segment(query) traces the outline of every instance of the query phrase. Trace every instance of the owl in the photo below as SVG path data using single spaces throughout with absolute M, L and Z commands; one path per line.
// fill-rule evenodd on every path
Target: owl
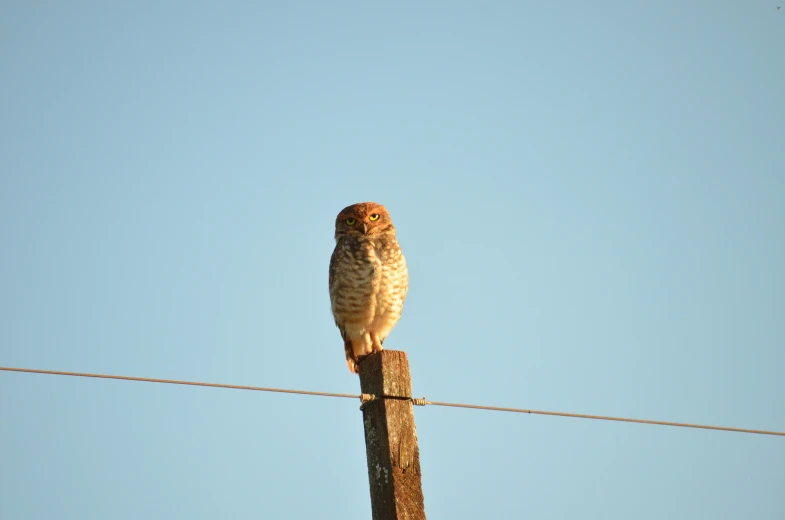
M 359 373 L 359 361 L 365 356 L 381 350 L 384 340 L 400 319 L 408 287 L 408 274 L 405 259 L 397 241 L 395 229 L 388 212 L 384 206 L 370 201 L 345 207 L 338 215 L 335 224 L 336 245 L 331 257 L 329 269 L 329 290 L 333 316 L 342 336 L 347 364 L 351 373 Z

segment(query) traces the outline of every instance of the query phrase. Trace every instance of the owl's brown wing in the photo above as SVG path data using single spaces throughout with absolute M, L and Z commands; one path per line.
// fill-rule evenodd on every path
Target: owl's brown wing
M 334 304 L 336 286 L 339 277 L 338 266 L 338 255 L 339 247 L 337 244 L 331 256 L 329 268 L 329 289 L 331 304 Z M 341 329 L 342 336 L 344 336 L 344 330 Z M 336 320 L 336 325 L 340 327 Z M 333 314 L 335 319 L 334 312 Z
M 340 332 L 343 341 L 347 365 L 351 373 L 359 374 L 359 368 L 353 350 L 351 341 L 348 337 L 345 329 L 337 320 L 333 312 L 335 322 Z M 332 303 L 334 296 L 335 285 L 338 278 L 338 265 L 337 255 L 339 248 L 337 244 L 331 256 L 329 271 L 329 286 L 331 302 Z
M 331 301 L 333 297 L 333 285 L 337 275 L 337 266 L 336 255 L 338 248 L 337 244 L 332 253 L 329 266 L 329 286 Z
M 329 288 L 331 303 L 332 304 L 335 296 L 334 292 L 336 288 L 335 287 L 339 274 L 337 264 L 338 264 L 337 257 L 338 247 L 337 245 L 332 254 L 329 267 Z M 346 341 L 346 333 L 344 328 L 336 321 L 336 325 L 340 330 L 342 338 Z M 335 319 L 334 312 L 333 314 Z

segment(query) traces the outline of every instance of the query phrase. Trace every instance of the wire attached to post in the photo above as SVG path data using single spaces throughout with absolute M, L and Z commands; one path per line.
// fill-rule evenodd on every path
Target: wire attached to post
M 785 437 L 785 431 L 774 431 L 695 424 L 606 416 L 503 407 L 432 401 L 426 401 L 425 397 L 419 398 L 392 396 L 376 396 L 372 394 L 363 394 L 359 396 L 362 403 L 361 408 L 370 402 L 379 399 L 391 399 L 412 401 L 413 405 L 423 406 L 427 405 L 531 414 L 634 423 L 701 429 L 778 436 Z M 45 370 L 7 367 L 0 366 L 0 371 L 18 372 L 83 377 L 172 384 L 270 392 L 358 399 L 357 394 L 347 394 L 249 386 L 151 378 Z
M 411 397 L 387 396 L 380 396 L 379 399 L 406 400 L 411 401 L 413 405 L 422 406 L 426 406 L 428 403 L 426 397 L 419 398 Z M 361 403 L 360 409 L 362 410 L 364 406 L 368 403 L 377 399 L 377 397 L 373 394 L 368 394 L 364 393 L 359 396 L 362 404 Z
M 360 409 L 362 410 L 365 406 L 367 404 L 372 401 L 376 399 L 376 395 L 364 393 L 360 395 L 361 404 Z

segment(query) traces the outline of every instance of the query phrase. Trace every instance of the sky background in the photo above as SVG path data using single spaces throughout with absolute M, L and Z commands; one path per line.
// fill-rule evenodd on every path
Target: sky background
M 785 431 L 785 14 L 774 1 L 614 2 L 54 2 L 0 1 L 0 365 L 359 394 L 359 379 L 349 373 L 330 311 L 327 277 L 335 214 L 358 201 L 378 201 L 388 207 L 409 265 L 410 289 L 402 319 L 385 344 L 409 355 L 415 396 L 435 400 Z M 371 514 L 361 411 L 354 400 L 0 372 L 0 516 L 4 519 L 322 518 L 367 519 Z M 785 438 L 435 407 L 415 409 L 428 518 L 781 519 L 785 516 Z

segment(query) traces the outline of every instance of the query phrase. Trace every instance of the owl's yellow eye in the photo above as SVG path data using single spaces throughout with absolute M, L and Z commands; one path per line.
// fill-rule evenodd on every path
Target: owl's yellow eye
M 369 220 L 374 221 L 378 220 L 380 217 L 380 215 L 378 214 L 372 214 L 369 216 Z
M 357 222 L 355 218 L 347 218 L 345 221 L 345 222 L 348 226 L 352 226 L 356 224 L 356 222 Z

